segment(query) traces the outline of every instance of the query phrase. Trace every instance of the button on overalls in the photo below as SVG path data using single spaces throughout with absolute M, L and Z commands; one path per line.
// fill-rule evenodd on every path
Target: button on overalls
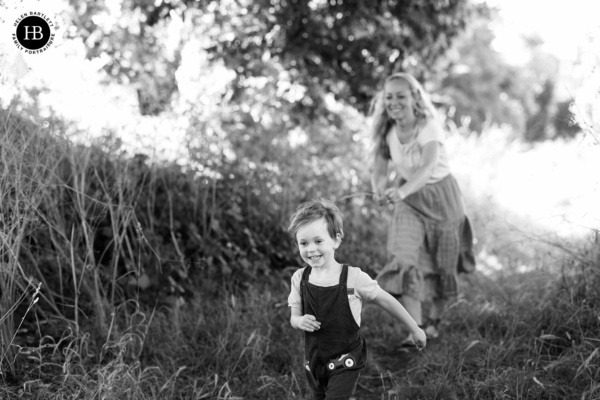
M 315 399 L 345 399 L 350 397 L 354 392 L 360 371 L 365 365 L 367 354 L 366 344 L 360 333 L 360 329 L 353 316 L 349 305 L 347 285 L 348 266 L 343 264 L 338 285 L 327 287 L 316 286 L 308 282 L 312 267 L 306 267 L 302 275 L 301 288 L 303 314 L 310 314 L 315 316 L 317 321 L 321 323 L 320 329 L 313 332 L 305 332 L 305 370 L 309 384 L 314 393 Z M 354 366 L 350 367 L 343 366 L 331 371 L 327 369 L 327 363 L 333 359 L 337 359 L 344 354 L 351 354 L 355 360 Z

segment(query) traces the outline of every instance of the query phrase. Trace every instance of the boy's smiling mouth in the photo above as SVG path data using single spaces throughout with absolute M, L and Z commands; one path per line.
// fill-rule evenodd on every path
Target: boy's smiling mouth
M 319 259 L 323 256 L 321 255 L 315 255 L 311 256 L 308 256 L 307 258 L 312 261 L 314 261 Z

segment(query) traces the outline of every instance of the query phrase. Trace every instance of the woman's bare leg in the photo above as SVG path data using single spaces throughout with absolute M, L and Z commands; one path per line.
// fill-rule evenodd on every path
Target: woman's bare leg
M 431 305 L 429 312 L 429 318 L 432 322 L 433 321 L 439 320 L 445 305 L 446 301 L 443 299 L 433 299 Z
M 438 324 L 442 313 L 446 303 L 446 300 L 442 299 L 432 299 L 429 309 L 428 318 L 429 325 L 425 327 L 425 331 L 428 337 L 432 339 L 439 337 Z

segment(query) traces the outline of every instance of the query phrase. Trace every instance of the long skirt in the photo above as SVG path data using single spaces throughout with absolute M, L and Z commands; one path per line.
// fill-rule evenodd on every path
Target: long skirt
M 458 294 L 458 269 L 461 252 L 472 255 L 472 236 L 470 224 L 466 217 L 461 192 L 453 175 L 449 175 L 437 183 L 428 184 L 395 205 L 388 232 L 387 250 L 390 260 L 376 278 L 382 288 L 394 295 L 407 295 L 421 301 L 436 299 L 450 299 Z

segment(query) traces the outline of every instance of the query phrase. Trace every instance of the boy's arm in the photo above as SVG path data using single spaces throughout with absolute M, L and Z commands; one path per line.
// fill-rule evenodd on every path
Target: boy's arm
M 373 300 L 373 302 L 385 310 L 398 320 L 407 326 L 410 330 L 413 336 L 413 339 L 418 346 L 425 346 L 426 342 L 426 336 L 422 329 L 418 326 L 416 322 L 399 302 L 391 295 L 380 287 L 376 296 Z
M 300 309 L 295 307 L 291 307 L 291 312 L 290 323 L 293 328 L 302 330 L 310 332 L 313 332 L 319 329 L 321 324 L 320 322 L 316 321 L 316 319 L 313 315 L 307 314 L 303 315 Z

